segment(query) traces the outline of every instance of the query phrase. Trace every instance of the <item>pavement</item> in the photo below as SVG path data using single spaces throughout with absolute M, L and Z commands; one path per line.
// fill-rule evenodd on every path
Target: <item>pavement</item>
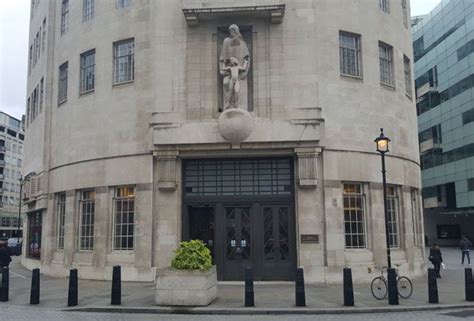
M 294 284 L 289 282 L 256 282 L 254 286 L 255 290 L 255 307 L 248 308 L 244 307 L 244 284 L 239 282 L 228 283 L 224 282 L 218 284 L 218 298 L 208 307 L 190 308 L 159 307 L 154 304 L 155 288 L 154 283 L 134 282 L 122 282 L 122 306 L 110 306 L 111 281 L 79 280 L 79 303 L 77 307 L 67 308 L 68 279 L 41 275 L 41 288 L 40 305 L 33 307 L 29 305 L 31 281 L 31 272 L 21 266 L 19 258 L 15 258 L 10 266 L 10 300 L 0 304 L 0 308 L 17 309 L 33 309 L 45 311 L 63 311 L 139 313 L 146 314 L 233 314 L 237 315 L 278 314 L 330 314 L 394 312 L 465 308 L 474 308 L 474 302 L 466 302 L 464 288 L 464 266 L 460 264 L 460 254 L 458 249 L 446 248 L 442 250 L 447 269 L 442 271 L 442 279 L 438 279 L 439 304 L 428 304 L 427 276 L 412 279 L 414 290 L 411 299 L 400 299 L 400 306 L 389 306 L 387 300 L 378 301 L 373 298 L 369 284 L 354 284 L 355 307 L 343 307 L 343 285 L 306 284 L 306 307 L 295 307 Z

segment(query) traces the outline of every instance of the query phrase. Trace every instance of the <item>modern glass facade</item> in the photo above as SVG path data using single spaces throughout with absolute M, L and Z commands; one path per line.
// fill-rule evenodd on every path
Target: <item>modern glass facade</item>
M 468 182 L 474 178 L 474 19 L 474 1 L 444 0 L 427 16 L 413 18 L 412 24 L 415 70 L 415 81 L 423 187 L 423 194 L 426 232 L 429 242 L 438 240 L 454 243 L 462 234 L 474 233 L 474 189 Z

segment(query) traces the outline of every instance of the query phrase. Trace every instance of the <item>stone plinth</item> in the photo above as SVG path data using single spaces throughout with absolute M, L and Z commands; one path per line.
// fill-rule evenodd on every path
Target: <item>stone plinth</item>
M 217 275 L 216 268 L 214 265 L 210 270 L 206 271 L 194 270 L 179 270 L 170 268 L 161 271 L 157 273 L 156 286 L 156 295 L 155 299 L 157 305 L 180 306 L 207 306 L 217 297 Z

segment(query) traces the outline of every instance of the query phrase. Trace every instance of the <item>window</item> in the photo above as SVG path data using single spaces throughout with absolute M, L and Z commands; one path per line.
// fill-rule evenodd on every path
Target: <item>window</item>
M 94 5 L 94 1 L 96 0 L 83 0 L 83 21 L 86 21 L 92 19 L 94 16 L 94 9 L 95 11 Z
M 408 28 L 408 18 L 407 5 L 406 0 L 401 0 L 402 14 L 403 19 L 403 23 L 406 28 Z
M 340 71 L 341 75 L 348 75 L 352 76 L 361 77 L 362 75 L 361 60 L 360 39 L 360 35 L 357 35 L 344 32 L 339 32 L 340 56 Z
M 94 226 L 95 204 L 95 191 L 82 191 L 80 197 L 80 219 L 79 242 L 79 250 L 93 250 L 94 246 Z
M 61 35 L 63 35 L 67 32 L 68 28 L 69 12 L 69 0 L 62 0 L 61 17 Z
M 394 74 L 393 69 L 394 71 L 393 62 L 393 47 L 390 46 L 379 41 L 379 48 L 380 70 L 380 82 L 390 86 L 394 86 Z
M 43 53 L 45 49 L 46 35 L 46 18 L 44 18 L 42 25 L 43 34 L 42 37 L 42 51 Z
M 467 180 L 467 187 L 469 192 L 470 192 L 474 191 L 474 178 L 470 178 L 468 179 Z
M 134 214 L 135 204 L 134 187 L 120 187 L 115 189 L 115 194 L 113 202 L 113 218 L 114 222 L 113 237 L 113 250 L 134 250 Z
M 114 43 L 114 84 L 126 82 L 134 80 L 134 39 L 126 40 Z
M 132 2 L 132 0 L 116 0 L 116 7 L 119 8 L 124 8 L 130 6 Z
M 30 45 L 29 52 L 29 58 L 28 69 L 30 73 L 33 66 L 32 60 L 33 58 L 33 45 Z
M 351 183 L 351 184 L 343 184 L 343 200 L 344 210 L 345 240 L 346 248 L 365 248 L 366 246 L 365 223 L 364 196 L 362 192 L 362 184 Z
M 28 215 L 28 235 L 27 254 L 29 258 L 40 259 L 41 255 L 41 247 L 42 225 L 42 218 L 41 211 L 38 211 Z
M 394 186 L 387 186 L 387 209 L 388 223 L 389 243 L 391 248 L 399 248 L 398 225 L 398 200 L 396 195 L 396 191 Z
M 388 13 L 390 12 L 389 8 L 390 4 L 389 6 L 389 0 L 379 0 L 379 6 L 380 10 L 384 11 L 384 12 Z
M 413 83 L 412 85 L 411 70 L 410 60 L 405 54 L 404 56 L 404 73 L 405 83 L 406 95 L 410 97 L 412 97 L 412 89 Z
M 418 190 L 414 189 L 411 189 L 411 207 L 412 211 L 413 231 L 414 246 L 422 247 L 423 243 L 422 222 L 421 216 L 421 212 L 419 200 L 419 195 Z
M 57 233 L 57 249 L 60 250 L 64 249 L 64 239 L 65 215 L 65 211 L 66 197 L 65 193 L 60 193 L 56 195 L 56 205 Z
M 82 54 L 81 53 L 80 62 L 81 66 L 80 73 L 81 82 L 80 83 L 80 92 L 82 93 L 94 90 L 95 86 L 95 50 L 91 50 L 87 52 Z
M 28 126 L 31 120 L 30 117 L 30 98 L 28 98 L 27 101 L 26 117 L 26 122 Z
M 60 104 L 66 101 L 67 99 L 67 93 L 68 73 L 68 62 L 64 62 L 59 68 L 59 74 L 58 95 L 58 104 Z
M 44 89 L 44 78 L 41 78 L 40 84 L 39 101 L 39 112 L 43 111 L 42 110 L 43 103 Z

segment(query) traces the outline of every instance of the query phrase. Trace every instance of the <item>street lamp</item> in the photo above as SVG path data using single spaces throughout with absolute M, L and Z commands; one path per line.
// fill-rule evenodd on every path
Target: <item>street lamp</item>
M 387 208 L 386 183 L 385 155 L 389 150 L 389 145 L 390 139 L 384 135 L 382 127 L 380 130 L 381 131 L 380 136 L 373 141 L 376 143 L 376 150 L 381 154 L 382 164 L 383 193 L 384 212 L 385 222 L 386 245 L 387 251 L 387 266 L 388 292 L 388 296 L 389 304 L 398 305 L 398 291 L 396 281 L 396 274 L 395 269 L 392 269 L 391 262 L 390 240 L 389 233 L 389 218 Z

